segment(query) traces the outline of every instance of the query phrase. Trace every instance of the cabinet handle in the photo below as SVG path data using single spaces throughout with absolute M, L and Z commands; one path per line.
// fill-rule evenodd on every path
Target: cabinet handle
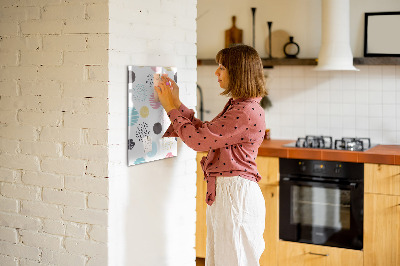
M 329 254 L 324 254 L 318 253 L 310 252 L 308 253 L 312 255 L 325 256 L 329 256 Z

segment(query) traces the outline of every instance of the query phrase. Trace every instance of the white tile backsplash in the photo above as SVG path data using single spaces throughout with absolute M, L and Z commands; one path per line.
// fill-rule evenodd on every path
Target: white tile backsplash
M 314 71 L 312 66 L 276 66 L 272 69 L 265 70 L 268 79 L 269 95 L 273 105 L 271 109 L 266 111 L 266 119 L 267 125 L 271 130 L 271 137 L 275 139 L 292 139 L 309 134 L 317 134 L 330 135 L 335 138 L 348 137 L 370 137 L 372 142 L 376 144 L 400 144 L 400 66 L 381 66 L 357 65 L 358 71 Z M 220 109 L 210 107 L 211 102 L 215 107 L 217 101 L 221 103 L 217 106 L 223 106 L 228 99 L 222 96 L 215 97 L 220 89 L 214 78 L 215 66 L 198 66 L 198 83 L 204 88 L 205 102 L 205 109 Z M 212 118 L 218 113 L 213 112 L 208 115 Z

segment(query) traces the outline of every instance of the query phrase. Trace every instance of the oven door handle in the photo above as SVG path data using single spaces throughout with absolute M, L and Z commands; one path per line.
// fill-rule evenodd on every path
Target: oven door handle
M 307 180 L 295 178 L 287 177 L 285 177 L 280 180 L 284 182 L 289 182 L 294 184 L 303 185 L 317 185 L 322 186 L 325 184 L 329 184 L 338 186 L 351 188 L 355 189 L 358 185 L 358 183 L 354 182 L 338 181 L 334 181 L 328 180 L 324 181 L 318 180 L 309 179 Z

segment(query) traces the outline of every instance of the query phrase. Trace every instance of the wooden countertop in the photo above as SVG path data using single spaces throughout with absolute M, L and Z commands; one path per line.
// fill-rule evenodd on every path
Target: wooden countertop
M 277 157 L 284 158 L 308 159 L 315 160 L 339 161 L 346 162 L 370 163 L 396 165 L 400 165 L 400 145 L 378 145 L 364 152 L 354 151 L 334 150 L 330 150 L 307 148 L 283 147 L 283 145 L 295 142 L 295 140 L 264 140 L 258 151 L 259 156 Z

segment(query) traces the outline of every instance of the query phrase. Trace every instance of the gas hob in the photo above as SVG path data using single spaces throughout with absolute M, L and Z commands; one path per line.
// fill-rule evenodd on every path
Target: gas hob
M 370 138 L 346 137 L 340 138 L 342 139 L 337 139 L 333 140 L 332 136 L 320 136 L 308 135 L 304 137 L 299 137 L 296 142 L 290 143 L 282 146 L 289 147 L 305 148 L 328 149 L 338 150 L 359 151 L 365 151 L 371 148 L 376 145 L 371 145 Z

